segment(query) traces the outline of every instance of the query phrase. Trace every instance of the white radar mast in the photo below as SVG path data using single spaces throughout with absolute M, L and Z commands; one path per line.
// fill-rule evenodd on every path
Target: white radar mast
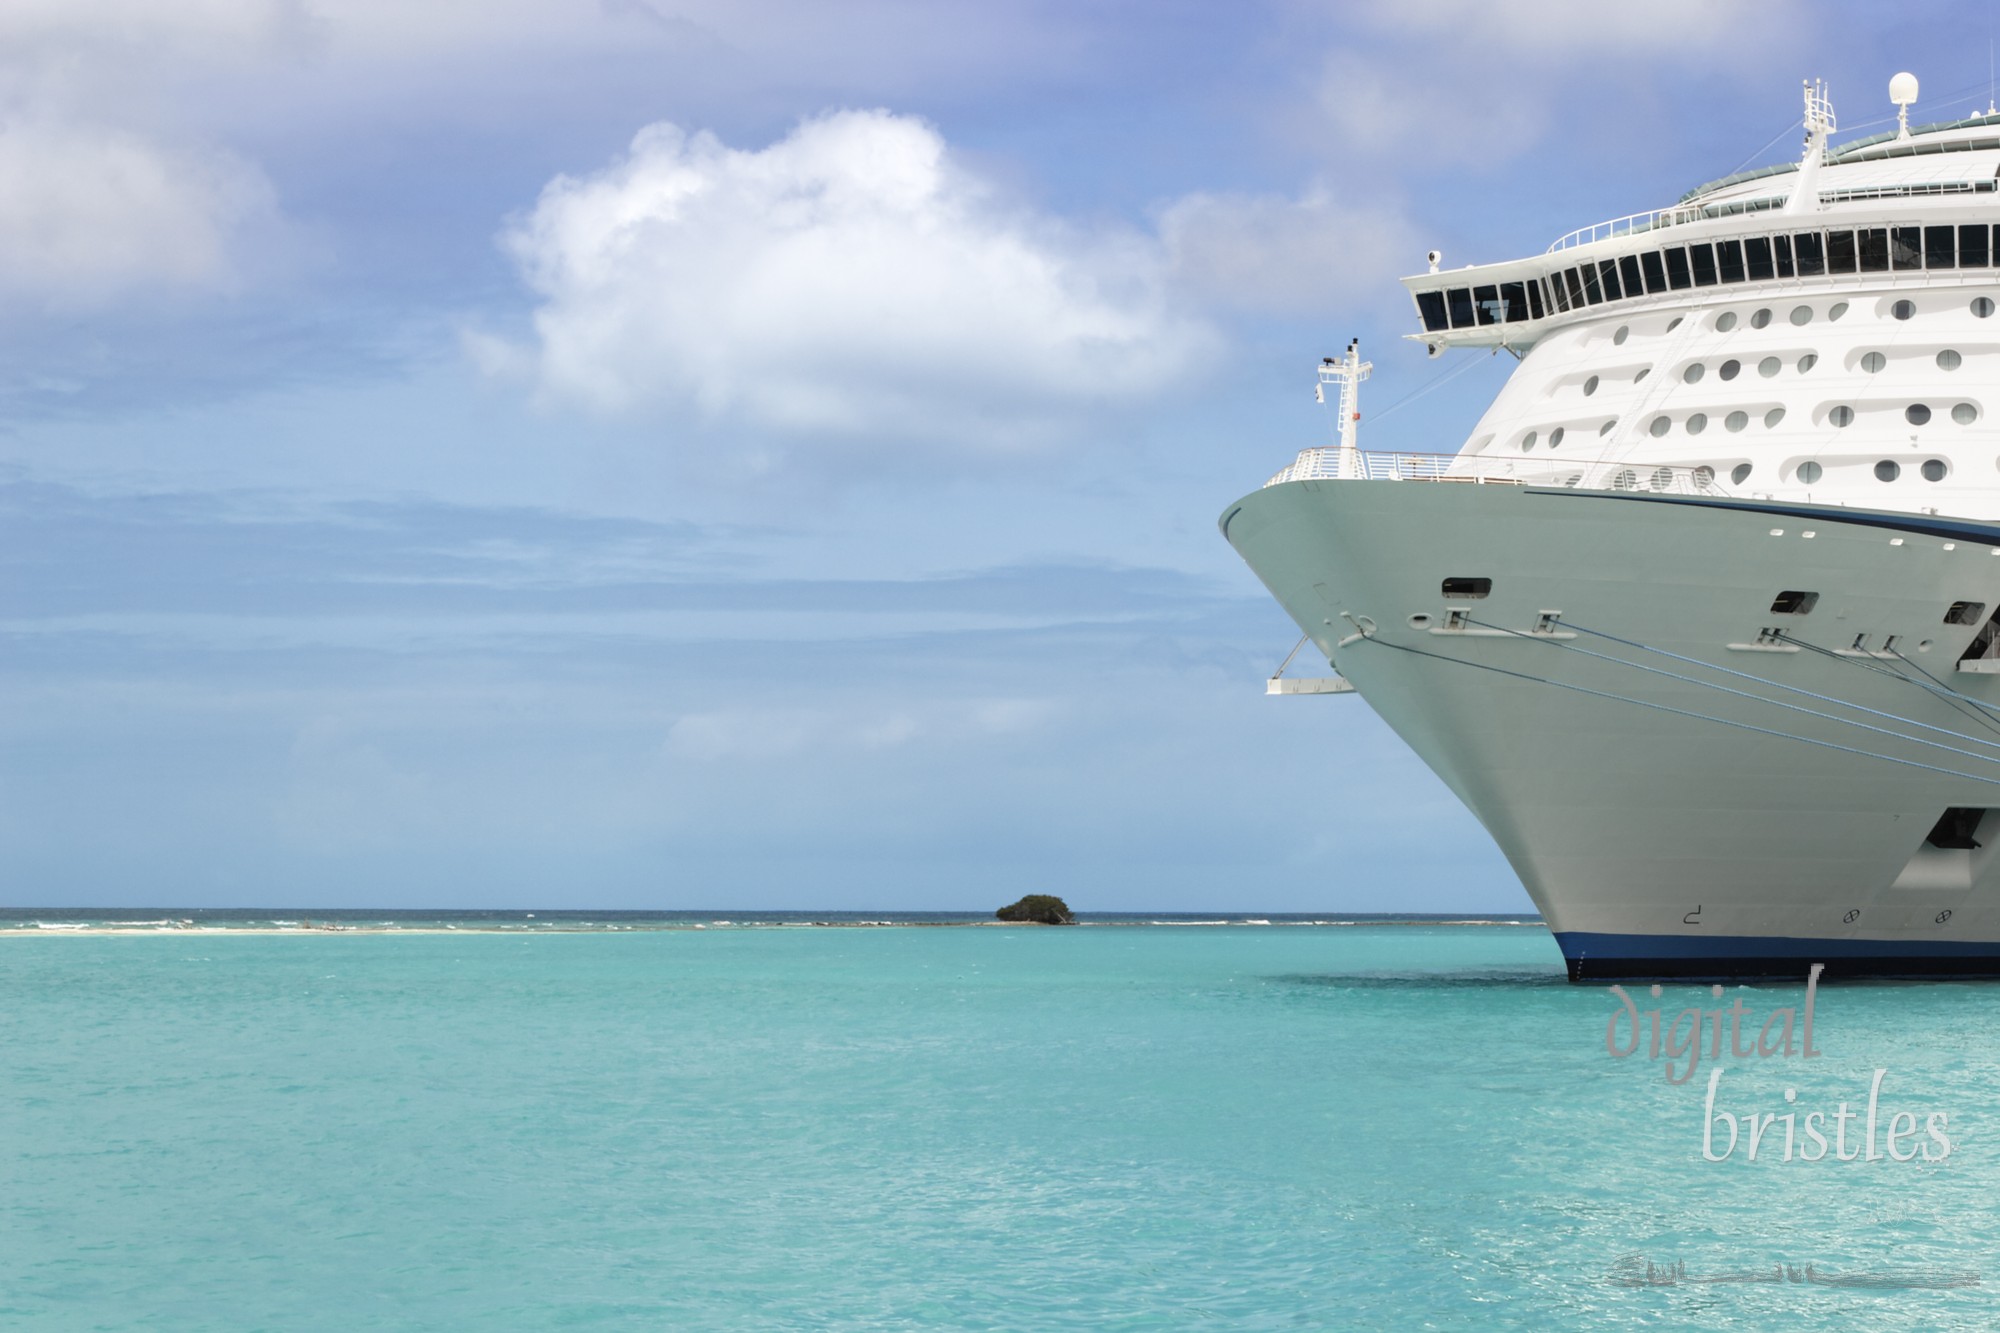
M 1823 80 L 1805 82 L 1804 91 L 1806 143 L 1794 189 L 1782 211 L 1786 214 L 1799 214 L 1817 210 L 1819 206 L 1817 178 L 1824 159 L 1827 137 L 1837 127 L 1828 89 Z
M 1889 98 L 1898 108 L 1898 141 L 1910 139 L 1908 124 L 1908 108 L 1918 99 L 1919 83 L 1913 73 L 1901 72 L 1892 77 L 1889 86 Z
M 1326 385 L 1338 384 L 1339 465 L 1338 476 L 1343 479 L 1359 478 L 1361 471 L 1356 441 L 1359 418 L 1358 385 L 1372 372 L 1372 363 L 1360 361 L 1357 339 L 1352 339 L 1342 359 L 1324 358 L 1319 368 L 1319 381 L 1315 391 L 1316 400 L 1324 404 Z

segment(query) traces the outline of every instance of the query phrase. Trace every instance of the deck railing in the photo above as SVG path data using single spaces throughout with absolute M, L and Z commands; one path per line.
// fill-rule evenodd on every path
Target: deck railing
M 1638 463 L 1627 460 L 1522 460 L 1460 455 L 1347 451 L 1334 447 L 1307 448 L 1265 485 L 1307 480 L 1363 480 L 1428 481 L 1556 487 L 1570 489 L 1713 495 L 1728 495 L 1710 466 L 1687 467 Z
M 1547 254 L 1611 239 L 1703 220 L 1766 211 L 1781 206 L 1785 201 L 1784 196 L 1765 196 L 1700 205 L 1680 206 L 1630 215 L 1580 228 L 1564 235 L 1549 245 Z M 1833 202 L 1836 196 L 1822 193 L 1821 202 Z

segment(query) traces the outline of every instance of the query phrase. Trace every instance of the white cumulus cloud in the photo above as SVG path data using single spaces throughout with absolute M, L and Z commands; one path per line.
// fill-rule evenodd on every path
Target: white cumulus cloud
M 781 428 L 825 432 L 961 435 L 1004 440 L 1070 409 L 1150 393 L 1183 374 L 1211 341 L 1203 324 L 1175 308 L 1158 238 L 1112 227 L 1084 230 L 1010 204 L 954 158 L 935 128 L 885 111 L 845 111 L 806 121 L 773 146 L 748 152 L 666 123 L 643 129 L 625 156 L 591 176 L 556 178 L 503 239 L 537 298 L 535 367 L 547 392 L 612 411 L 664 404 Z

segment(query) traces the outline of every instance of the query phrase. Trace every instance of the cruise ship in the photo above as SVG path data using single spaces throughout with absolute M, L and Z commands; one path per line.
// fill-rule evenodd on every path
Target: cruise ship
M 1673 205 L 1571 232 L 1530 258 L 1423 272 L 1403 280 L 1430 350 L 1504 349 L 1519 365 L 1455 454 L 1368 453 L 1357 444 L 1359 348 L 1321 364 L 1321 389 L 1337 399 L 1339 434 L 1227 508 L 1219 526 L 1335 674 L 1271 681 L 1272 693 L 1359 693 L 1472 811 L 1502 849 L 1558 941 L 1572 979 L 1804 977 L 1815 962 L 1831 976 L 2000 975 L 2000 296 L 2000 113 L 1910 127 L 1917 80 L 1895 78 L 1896 129 L 1838 144 L 1826 88 L 1807 85 L 1800 159 L 1703 184 Z

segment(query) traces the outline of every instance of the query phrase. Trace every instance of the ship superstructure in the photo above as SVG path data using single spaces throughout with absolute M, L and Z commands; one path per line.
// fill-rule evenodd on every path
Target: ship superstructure
M 2000 972 L 2000 420 L 2000 113 L 1829 146 L 1835 116 L 1823 87 L 1807 86 L 1801 160 L 1701 185 L 1673 206 L 1572 232 L 1530 259 L 1423 273 L 1404 280 L 1432 349 L 1503 346 L 1521 361 L 1456 454 L 1366 454 L 1343 399 L 1341 445 L 1310 450 L 1223 515 L 1223 532 L 1334 666 L 1474 810 L 1504 849 L 1563 946 L 1573 976 L 1791 974 L 1823 961 L 1837 973 Z M 1351 394 L 1365 369 L 1353 347 L 1321 377 Z M 1907 115 L 1916 81 L 1899 75 L 1891 94 Z

